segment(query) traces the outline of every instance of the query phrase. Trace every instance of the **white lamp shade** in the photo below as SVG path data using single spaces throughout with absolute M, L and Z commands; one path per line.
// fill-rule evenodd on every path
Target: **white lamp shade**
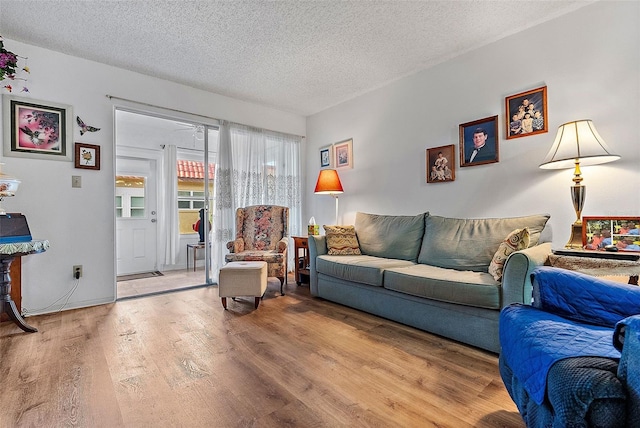
M 579 160 L 581 166 L 595 165 L 614 161 L 620 159 L 619 155 L 613 154 L 597 131 L 591 120 L 580 120 L 563 124 L 558 129 L 555 140 L 551 148 L 540 167 L 543 169 L 558 169 L 571 168 L 575 167 L 576 160 Z

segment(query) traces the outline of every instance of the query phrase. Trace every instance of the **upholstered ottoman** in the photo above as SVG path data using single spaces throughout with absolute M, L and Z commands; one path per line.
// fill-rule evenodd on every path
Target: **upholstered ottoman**
M 220 268 L 219 277 L 219 295 L 222 301 L 223 308 L 227 309 L 227 297 L 247 296 L 251 296 L 255 297 L 255 308 L 258 308 L 260 300 L 267 288 L 267 263 L 262 261 L 244 261 L 240 262 L 230 262 Z

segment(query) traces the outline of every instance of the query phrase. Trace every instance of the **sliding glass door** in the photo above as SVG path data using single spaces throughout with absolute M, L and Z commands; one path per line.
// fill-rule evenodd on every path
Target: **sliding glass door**
M 161 115 L 154 115 L 116 107 L 116 187 L 115 216 L 117 225 L 116 248 L 118 263 L 117 276 L 134 273 L 143 275 L 147 270 L 182 278 L 175 281 L 175 286 L 180 288 L 197 284 L 212 284 L 210 235 L 216 220 L 212 217 L 218 140 L 218 129 L 216 123 L 205 123 Z M 125 267 L 134 265 L 120 262 L 125 256 L 133 263 L 141 253 L 154 260 L 132 270 Z M 144 222 L 149 232 L 142 234 L 133 232 L 127 223 Z M 200 222 L 203 226 L 198 232 L 198 223 L 201 217 L 209 221 Z M 154 248 L 148 249 L 151 242 Z
M 218 129 L 204 125 L 197 131 L 202 143 L 202 148 L 177 148 L 176 170 L 177 190 L 177 204 L 180 236 L 189 241 L 188 248 L 185 244 L 186 256 L 195 258 L 192 262 L 194 269 L 203 268 L 205 272 L 205 280 L 207 284 L 213 283 L 211 272 L 211 243 L 215 220 L 213 212 L 215 189 L 215 164 L 217 156 L 218 138 Z M 203 255 L 202 259 L 195 257 L 199 251 Z

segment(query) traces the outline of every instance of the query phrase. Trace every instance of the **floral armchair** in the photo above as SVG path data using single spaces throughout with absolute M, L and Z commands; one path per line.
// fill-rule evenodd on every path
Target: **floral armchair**
M 225 256 L 225 262 L 244 261 L 267 261 L 268 276 L 277 277 L 281 283 L 281 294 L 287 277 L 287 265 L 288 229 L 289 209 L 285 207 L 272 205 L 257 205 L 236 209 L 236 240 L 226 243 L 230 253 Z

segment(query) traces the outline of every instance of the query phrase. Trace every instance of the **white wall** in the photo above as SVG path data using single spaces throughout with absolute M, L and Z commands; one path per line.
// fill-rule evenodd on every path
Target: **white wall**
M 357 211 L 381 214 L 415 214 L 426 211 L 436 215 L 460 217 L 495 217 L 550 213 L 555 248 L 563 247 L 569 238 L 570 224 L 576 219 L 569 193 L 573 170 L 542 170 L 537 168 L 550 148 L 559 124 L 578 119 L 592 119 L 606 142 L 622 159 L 614 163 L 583 168 L 584 185 L 589 189 L 583 215 L 640 215 L 640 148 L 638 126 L 640 107 L 640 2 L 600 2 L 514 35 L 309 117 L 307 121 L 308 144 L 305 217 L 314 216 L 320 225 L 334 222 L 334 203 L 330 196 L 312 195 L 319 168 L 319 147 L 353 137 L 354 169 L 338 169 L 345 192 L 340 198 L 341 223 L 353 223 Z M 461 168 L 457 158 L 455 182 L 427 184 L 425 149 L 454 143 L 458 152 L 458 125 L 499 114 L 500 163 Z M 548 86 L 549 133 L 505 140 L 504 97 L 542 86 Z
M 352 222 L 357 211 L 385 214 L 414 214 L 428 210 L 435 214 L 464 217 L 506 216 L 548 211 L 555 234 L 554 247 L 565 244 L 574 215 L 569 196 L 571 170 L 545 171 L 537 168 L 552 143 L 557 126 L 567 121 L 591 117 L 604 138 L 623 159 L 617 162 L 583 169 L 588 192 L 584 215 L 640 215 L 638 117 L 640 110 L 640 4 L 636 2 L 600 2 L 422 72 L 308 118 L 282 112 L 6 39 L 6 48 L 30 59 L 29 98 L 73 105 L 73 113 L 103 130 L 81 136 L 75 126 L 72 140 L 101 145 L 101 171 L 74 169 L 70 162 L 2 157 L 3 170 L 23 180 L 18 195 L 3 202 L 7 210 L 25 213 L 34 237 L 51 240 L 48 252 L 23 258 L 23 306 L 35 314 L 59 309 L 60 302 L 46 308 L 72 288 L 71 267 L 84 264 L 83 279 L 66 307 L 78 307 L 115 300 L 113 105 L 106 94 L 308 137 L 301 151 L 307 158 L 304 219 L 315 216 L 319 224 L 334 222 L 334 203 L 331 197 L 312 195 L 318 171 L 318 147 L 352 137 L 354 141 L 354 170 L 339 170 L 346 193 L 339 198 L 343 223 Z M 500 163 L 457 169 L 454 183 L 427 184 L 425 180 L 425 148 L 458 143 L 458 124 L 499 114 L 501 136 L 504 128 L 504 97 L 543 85 L 547 84 L 550 133 L 500 142 Z M 71 175 L 82 175 L 83 188 L 71 189 Z
M 48 239 L 52 247 L 45 253 L 23 257 L 22 282 L 23 306 L 33 313 L 43 313 L 58 310 L 64 301 L 53 303 L 73 287 L 72 265 L 84 265 L 83 275 L 78 288 L 68 301 L 67 308 L 78 307 L 114 301 L 115 297 L 114 202 L 114 140 L 113 121 L 115 101 L 108 100 L 107 94 L 170 108 L 299 135 L 305 135 L 305 117 L 299 116 L 214 94 L 33 46 L 5 39 L 5 48 L 27 58 L 32 73 L 28 76 L 29 98 L 67 104 L 73 106 L 73 119 L 77 114 L 88 124 L 101 128 L 100 132 L 88 133 L 81 137 L 77 125 L 73 130 L 73 141 L 101 145 L 101 171 L 75 169 L 73 163 L 61 161 L 2 157 L 3 171 L 19 178 L 22 182 L 17 195 L 4 201 L 4 205 L 8 212 L 21 212 L 26 215 L 34 238 Z M 71 175 L 81 175 L 83 188 L 71 188 Z

